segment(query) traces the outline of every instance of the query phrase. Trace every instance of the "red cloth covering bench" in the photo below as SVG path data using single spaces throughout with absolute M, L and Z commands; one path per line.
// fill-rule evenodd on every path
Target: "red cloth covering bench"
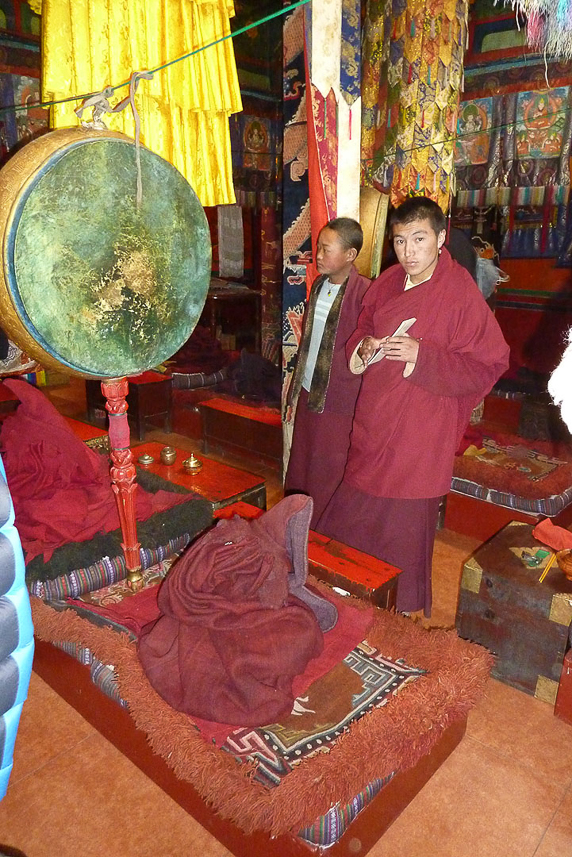
M 0 420 L 7 413 L 14 411 L 17 407 L 19 403 L 19 399 L 4 383 L 0 382 Z

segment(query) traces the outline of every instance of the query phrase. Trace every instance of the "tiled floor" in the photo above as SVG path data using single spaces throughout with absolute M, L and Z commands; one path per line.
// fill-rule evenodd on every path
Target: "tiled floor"
M 549 705 L 491 679 L 484 699 L 471 714 L 465 739 L 368 855 L 372 857 L 559 857 L 572 857 L 572 727 L 555 718 Z M 15 750 L 15 764 L 7 794 L 0 806 L 0 853 L 30 857 L 102 857 L 222 857 L 229 853 L 50 689 L 33 674 L 28 700 L 25 704 Z M 476 546 L 476 541 L 445 530 L 438 534 L 434 562 L 434 609 L 431 624 L 447 627 L 453 625 L 460 572 L 464 560 Z M 59 409 L 71 416 L 78 416 L 82 408 L 75 384 L 50 392 Z M 197 450 L 194 441 L 153 431 L 147 437 Z M 280 499 L 280 486 L 275 473 L 261 467 L 269 483 L 270 504 Z

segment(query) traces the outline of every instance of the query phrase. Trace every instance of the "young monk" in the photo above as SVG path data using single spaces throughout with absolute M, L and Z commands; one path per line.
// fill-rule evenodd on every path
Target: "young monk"
M 450 490 L 455 452 L 473 410 L 508 366 L 509 349 L 495 319 L 470 274 L 452 259 L 445 247 L 446 220 L 438 204 L 423 196 L 406 199 L 389 217 L 393 243 L 398 262 L 375 280 L 365 297 L 356 331 L 348 338 L 347 353 L 353 373 L 363 373 L 344 478 L 318 525 L 319 531 L 397 566 L 402 572 L 398 579 L 397 610 L 409 613 L 423 609 L 427 617 L 431 608 L 431 563 L 440 498 Z
M 350 218 L 341 217 L 331 221 L 320 231 L 317 244 L 316 262 L 319 275 L 313 284 L 307 304 L 297 362 L 288 397 L 288 407 L 297 405 L 289 463 L 285 479 L 285 491 L 309 494 L 315 502 L 310 527 L 314 529 L 318 520 L 342 479 L 346 463 L 353 416 L 361 379 L 349 371 L 345 350 L 347 339 L 355 328 L 363 297 L 371 281 L 357 273 L 354 262 L 363 244 L 363 235 L 360 223 Z

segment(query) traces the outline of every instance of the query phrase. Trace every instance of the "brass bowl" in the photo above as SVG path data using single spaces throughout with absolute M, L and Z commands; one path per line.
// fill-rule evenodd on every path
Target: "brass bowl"
M 558 565 L 568 579 L 572 581 L 572 549 L 566 549 L 557 552 L 556 559 Z
M 201 469 L 203 465 L 201 461 L 194 456 L 193 452 L 189 457 L 183 461 L 183 467 L 186 472 L 192 474 L 198 473 Z
M 138 457 L 138 463 L 142 466 L 148 466 L 154 462 L 154 457 L 147 453 L 145 453 Z
M 176 449 L 170 446 L 165 446 L 161 451 L 160 456 L 162 463 L 167 465 L 171 465 L 175 462 L 177 454 Z

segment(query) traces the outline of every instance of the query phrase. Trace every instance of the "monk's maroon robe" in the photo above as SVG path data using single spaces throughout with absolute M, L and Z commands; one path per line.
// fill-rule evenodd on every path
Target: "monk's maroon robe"
M 322 410 L 311 409 L 308 404 L 308 393 L 302 388 L 298 398 L 290 458 L 285 479 L 285 492 L 305 493 L 314 499 L 314 510 L 310 526 L 314 530 L 322 513 L 342 479 L 347 460 L 353 417 L 361 379 L 349 371 L 345 348 L 348 339 L 355 329 L 361 309 L 362 299 L 371 281 L 359 274 L 353 267 L 343 297 L 338 318 L 332 318 L 334 307 L 330 311 L 327 324 L 336 325 L 335 341 L 331 359 L 329 378 Z M 311 331 L 306 312 L 303 331 L 293 385 L 297 379 L 304 376 L 306 350 L 303 346 L 309 343 Z M 316 299 L 324 277 L 320 277 L 314 282 L 308 303 Z
M 420 341 L 417 363 L 409 377 L 404 377 L 405 363 L 383 359 L 365 369 L 356 409 L 347 466 L 342 484 L 318 525 L 321 531 L 397 565 L 403 570 L 398 587 L 397 609 L 416 610 L 430 606 L 430 562 L 439 497 L 449 492 L 455 453 L 474 407 L 481 401 L 508 366 L 509 350 L 494 316 L 471 278 L 443 247 L 437 267 L 430 280 L 405 291 L 405 271 L 397 264 L 376 280 L 366 294 L 356 330 L 347 342 L 347 358 L 367 334 L 379 338 L 393 334 L 404 319 L 416 318 L 408 333 Z M 419 515 L 415 501 L 428 500 L 429 514 Z M 392 548 L 387 550 L 388 533 L 382 531 L 390 525 Z M 410 558 L 414 547 L 417 559 Z

